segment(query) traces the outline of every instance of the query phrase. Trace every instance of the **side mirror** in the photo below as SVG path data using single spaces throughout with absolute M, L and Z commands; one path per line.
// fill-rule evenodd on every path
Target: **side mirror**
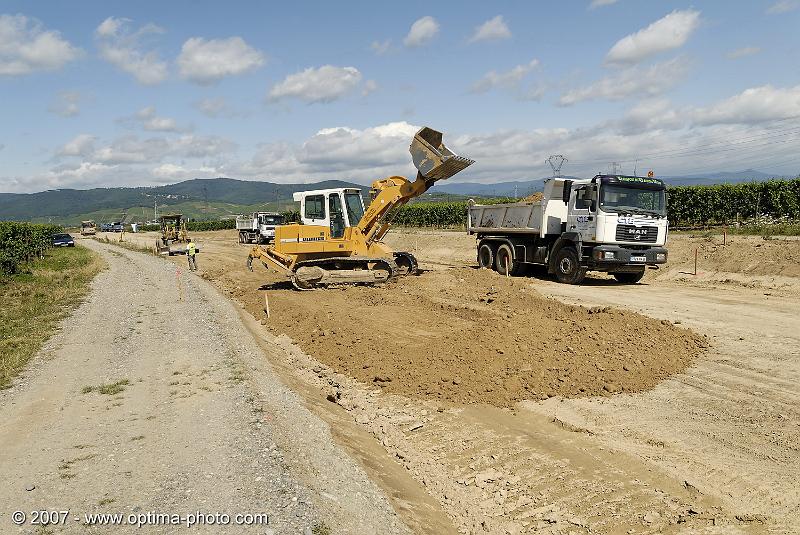
M 563 189 L 562 200 L 565 204 L 569 203 L 573 181 L 571 180 L 564 181 Z

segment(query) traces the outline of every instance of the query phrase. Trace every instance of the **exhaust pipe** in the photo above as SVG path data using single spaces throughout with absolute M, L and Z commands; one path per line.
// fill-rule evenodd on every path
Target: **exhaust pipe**
M 415 166 L 426 182 L 447 179 L 474 163 L 474 160 L 456 155 L 442 143 L 443 134 L 428 127 L 424 127 L 415 134 L 409 149 Z

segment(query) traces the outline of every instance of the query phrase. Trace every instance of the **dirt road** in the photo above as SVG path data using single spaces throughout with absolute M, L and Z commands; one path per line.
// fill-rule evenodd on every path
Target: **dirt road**
M 391 246 L 416 253 L 428 273 L 377 292 L 359 289 L 294 292 L 266 269 L 250 273 L 243 268 L 247 250 L 226 233 L 200 234 L 202 274 L 261 321 L 260 337 L 277 372 L 328 422 L 344 422 L 341 412 L 376 439 L 425 488 L 463 533 L 728 533 L 797 532 L 800 475 L 798 333 L 798 279 L 792 274 L 796 243 L 737 237 L 723 248 L 712 238 L 675 238 L 672 259 L 666 269 L 648 273 L 644 284 L 623 287 L 599 277 L 580 287 L 562 286 L 537 277 L 512 279 L 473 270 L 474 240 L 458 232 L 390 232 Z M 491 367 L 516 351 L 528 351 L 531 369 L 519 368 L 532 381 L 553 385 L 555 396 L 539 389 L 518 389 L 513 383 L 487 384 L 474 355 L 464 354 L 463 337 Z M 606 351 L 608 360 L 599 360 L 591 345 L 602 345 L 605 314 L 625 328 L 641 329 L 648 336 L 627 342 L 626 351 Z M 667 364 L 685 344 L 670 346 L 687 326 L 706 339 L 710 347 L 662 370 L 653 383 L 636 382 L 658 368 L 661 353 Z M 381 453 L 364 454 L 361 462 L 398 507 L 395 473 L 373 462 Z M 612 372 L 635 393 L 626 394 L 613 387 L 589 397 L 578 387 L 595 386 Z M 529 401 L 513 404 L 489 391 L 517 392 Z M 696 248 L 701 248 L 699 276 L 686 276 Z M 561 354 L 536 340 L 555 336 L 564 341 Z M 306 331 L 292 331 L 291 315 L 303 315 Z M 265 291 L 277 320 L 267 320 L 262 310 Z M 594 314 L 545 299 L 595 306 Z M 514 350 L 499 353 L 493 344 L 497 335 Z M 416 376 L 402 371 L 415 363 L 427 366 Z M 390 336 L 393 325 L 403 337 L 397 346 Z M 448 364 L 447 374 L 426 368 Z M 324 407 L 340 408 L 334 420 Z M 553 325 L 563 326 L 554 336 Z M 484 334 L 473 339 L 476 328 Z
M 0 392 L 0 533 L 79 533 L 108 532 L 108 527 L 87 527 L 85 513 L 121 513 L 126 527 L 114 527 L 114 532 L 183 533 L 186 527 L 147 524 L 141 529 L 128 524 L 147 520 L 147 513 L 187 515 L 202 512 L 192 532 L 217 533 L 226 529 L 208 522 L 224 522 L 223 513 L 235 524 L 237 514 L 268 515 L 269 519 L 239 518 L 252 525 L 229 526 L 230 532 L 308 534 L 328 527 L 334 533 L 410 533 L 379 490 L 355 461 L 334 444 L 328 426 L 306 409 L 297 395 L 281 383 L 263 356 L 263 351 L 243 324 L 235 307 L 202 279 L 160 259 L 84 239 L 84 243 L 102 254 L 110 266 L 94 280 L 89 298 L 53 337 L 11 389 Z M 37 510 L 70 511 L 68 516 L 46 530 L 34 524 Z M 13 511 L 22 511 L 27 518 L 18 528 L 12 522 Z

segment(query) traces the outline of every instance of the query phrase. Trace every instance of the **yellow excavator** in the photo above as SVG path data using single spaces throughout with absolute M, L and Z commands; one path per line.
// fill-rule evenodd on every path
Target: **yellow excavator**
M 258 259 L 267 267 L 287 274 L 295 288 L 303 290 L 342 284 L 374 284 L 384 282 L 396 276 L 416 273 L 418 266 L 417 261 L 411 253 L 393 251 L 381 241 L 391 226 L 392 220 L 398 209 L 412 199 L 424 194 L 435 182 L 449 178 L 472 164 L 473 160 L 456 155 L 443 144 L 442 133 L 425 126 L 415 134 L 410 147 L 413 162 L 418 171 L 414 182 L 400 175 L 373 181 L 371 191 L 373 199 L 365 211 L 360 190 L 355 188 L 343 188 L 296 192 L 293 199 L 300 202 L 301 223 L 276 226 L 274 244 L 269 246 L 254 246 L 249 253 L 247 264 L 251 272 L 253 260 Z

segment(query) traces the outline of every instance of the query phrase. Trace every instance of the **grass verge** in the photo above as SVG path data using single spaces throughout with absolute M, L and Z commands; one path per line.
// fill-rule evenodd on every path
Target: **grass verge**
M 97 254 L 82 246 L 52 249 L 46 253 L 45 258 L 28 264 L 26 272 L 0 279 L 0 389 L 9 387 L 12 379 L 55 331 L 59 321 L 65 317 L 87 292 L 89 283 L 98 272 L 105 268 L 105 263 Z

